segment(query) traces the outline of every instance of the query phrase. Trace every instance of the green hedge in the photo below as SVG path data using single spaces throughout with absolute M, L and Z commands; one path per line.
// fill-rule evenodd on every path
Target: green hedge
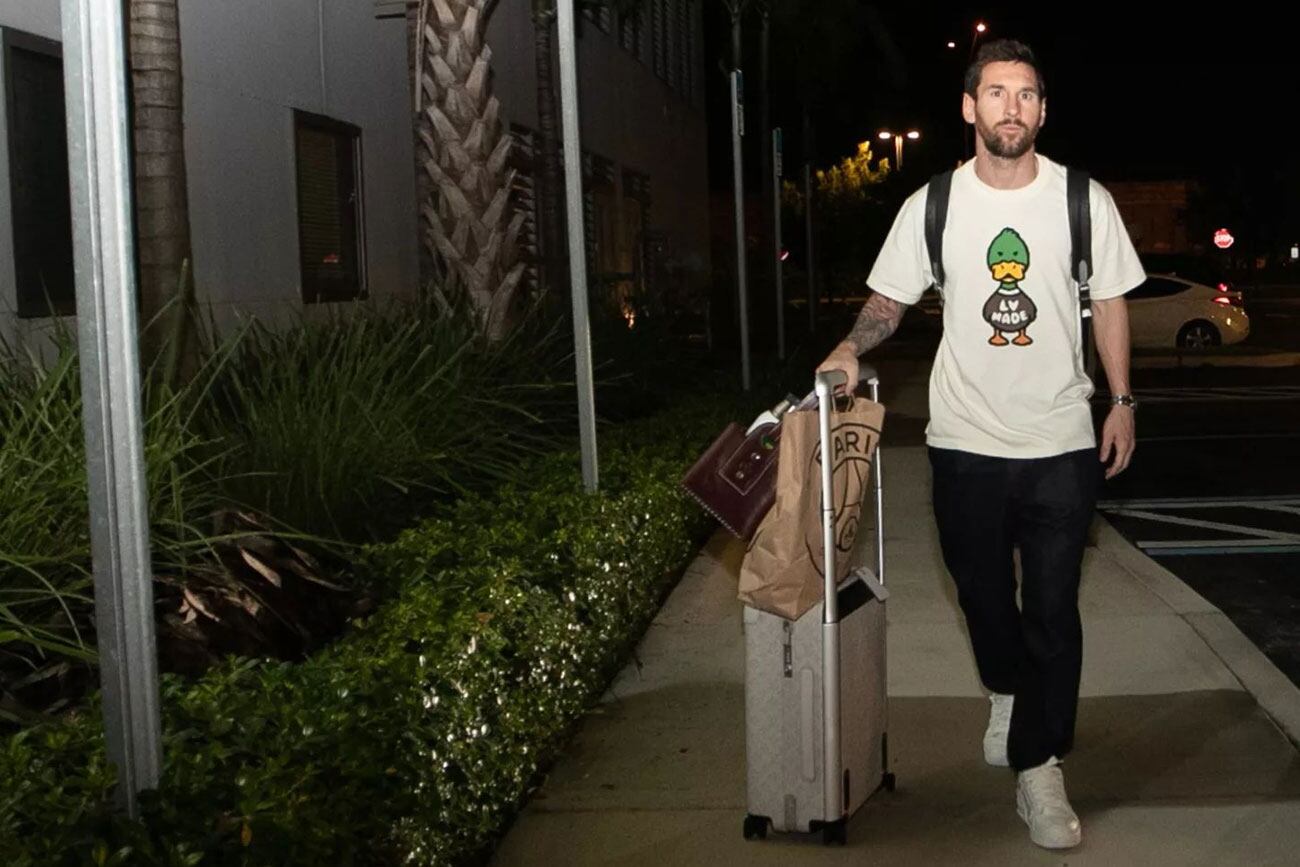
M 196 681 L 163 678 L 166 768 L 159 792 L 146 798 L 144 824 L 128 822 L 105 808 L 114 778 L 105 757 L 97 705 L 83 715 L 24 731 L 0 745 L 0 846 L 6 864 L 432 864 L 473 862 L 488 850 L 585 709 L 595 701 L 712 525 L 679 491 L 676 481 L 729 414 L 718 407 L 700 403 L 603 436 L 601 493 L 584 494 L 575 453 L 536 459 L 531 484 L 463 500 L 451 514 L 407 531 L 392 543 L 368 550 L 366 571 L 393 599 L 336 644 L 301 665 L 246 660 L 225 664 Z

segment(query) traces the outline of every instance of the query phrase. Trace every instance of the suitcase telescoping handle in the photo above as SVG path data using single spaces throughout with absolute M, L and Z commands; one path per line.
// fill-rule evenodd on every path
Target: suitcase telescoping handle
M 837 369 L 832 369 L 816 374 L 815 385 L 820 385 L 824 380 L 827 384 L 827 388 L 833 393 L 835 388 L 847 382 L 847 375 L 844 371 Z M 859 364 L 859 381 L 856 387 L 866 383 L 874 388 L 878 388 L 879 382 L 878 374 L 874 367 L 868 364 Z M 820 389 L 816 393 L 821 394 Z
M 844 801 L 844 782 L 838 770 L 841 766 L 841 743 L 838 599 L 836 581 L 833 493 L 833 461 L 827 457 L 831 440 L 830 426 L 835 387 L 847 383 L 847 375 L 838 369 L 816 374 L 815 385 L 819 409 L 819 435 L 822 446 L 822 523 L 824 547 L 824 578 L 822 683 L 823 689 L 823 803 L 826 816 L 845 817 L 847 805 Z M 877 544 L 879 575 L 883 581 L 883 540 L 879 454 L 877 449 L 875 469 Z M 878 402 L 878 376 L 874 368 L 863 364 L 859 369 L 859 384 L 866 382 L 871 386 L 871 399 Z

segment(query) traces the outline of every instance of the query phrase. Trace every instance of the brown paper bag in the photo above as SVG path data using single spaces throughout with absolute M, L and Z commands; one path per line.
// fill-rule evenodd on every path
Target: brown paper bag
M 798 618 L 821 599 L 824 591 L 824 547 L 821 512 L 821 445 L 819 441 L 819 414 L 816 408 L 809 410 L 792 410 L 784 415 L 778 456 L 775 501 L 750 542 L 740 571 L 739 596 L 747 605 L 793 620 Z M 864 502 L 872 493 L 870 472 L 884 417 L 883 405 L 856 396 L 844 411 L 832 411 L 831 425 L 836 582 L 842 581 L 857 564 L 850 561 Z

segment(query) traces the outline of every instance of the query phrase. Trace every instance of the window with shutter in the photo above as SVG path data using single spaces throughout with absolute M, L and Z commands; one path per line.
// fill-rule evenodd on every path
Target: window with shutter
M 671 89 L 675 91 L 680 91 L 680 81 L 681 69 L 679 61 L 680 49 L 680 8 L 683 0 L 665 0 L 665 79 Z
M 653 0 L 651 5 L 653 70 L 655 74 L 661 78 L 666 78 L 667 74 L 666 68 L 667 64 L 666 49 L 667 38 L 666 33 L 666 0 Z
M 619 22 L 620 36 L 620 41 L 623 48 L 634 56 L 640 57 L 640 49 L 641 29 L 640 25 L 641 7 L 621 13 Z
M 307 303 L 347 301 L 364 298 L 366 294 L 362 237 L 362 194 L 360 182 L 360 130 L 355 126 L 302 111 L 295 111 L 295 133 L 300 264 L 303 301 Z
M 510 166 L 516 170 L 512 199 L 518 212 L 525 216 L 519 239 L 520 254 L 526 263 L 524 283 L 529 294 L 534 297 L 540 293 L 540 266 L 541 256 L 539 226 L 540 218 L 539 211 L 540 205 L 536 180 L 538 169 L 536 149 L 536 134 L 526 126 L 512 123 L 510 130 L 515 140 L 510 152 Z
M 680 65 L 680 82 L 679 91 L 687 102 L 694 102 L 694 69 L 693 62 L 695 47 L 695 37 L 693 25 L 695 0 L 679 0 L 679 46 L 678 61 Z

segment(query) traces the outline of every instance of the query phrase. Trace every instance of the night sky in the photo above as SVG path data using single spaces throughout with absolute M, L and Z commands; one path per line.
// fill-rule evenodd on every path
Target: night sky
M 799 15 L 816 16 L 774 31 L 772 85 L 774 121 L 787 129 L 787 161 L 801 160 L 800 103 L 805 97 L 813 108 L 815 162 L 826 165 L 853 152 L 855 143 L 886 127 L 918 127 L 924 138 L 905 150 L 905 167 L 919 187 L 929 173 L 952 165 L 962 156 L 961 77 L 969 57 L 975 21 L 986 21 L 990 29 L 982 39 L 1010 36 L 1025 40 L 1037 52 L 1047 80 L 1048 119 L 1039 139 L 1039 150 L 1057 160 L 1087 169 L 1103 180 L 1188 179 L 1285 188 L 1300 201 L 1300 141 L 1294 132 L 1300 95 L 1300 12 L 1293 4 L 1265 14 L 1263 4 L 1239 3 L 1204 6 L 1205 12 L 1133 11 L 1139 4 L 1036 4 L 939 7 L 928 3 L 865 4 L 846 0 L 801 0 Z M 730 184 L 730 126 L 722 65 L 729 62 L 729 19 L 720 0 L 707 0 L 713 187 L 724 190 Z M 757 14 L 747 17 L 744 68 L 749 86 L 748 123 L 758 128 L 759 30 Z M 811 28 L 822 80 L 812 84 L 798 80 L 810 65 L 794 33 Z M 876 155 L 893 155 L 887 144 Z

